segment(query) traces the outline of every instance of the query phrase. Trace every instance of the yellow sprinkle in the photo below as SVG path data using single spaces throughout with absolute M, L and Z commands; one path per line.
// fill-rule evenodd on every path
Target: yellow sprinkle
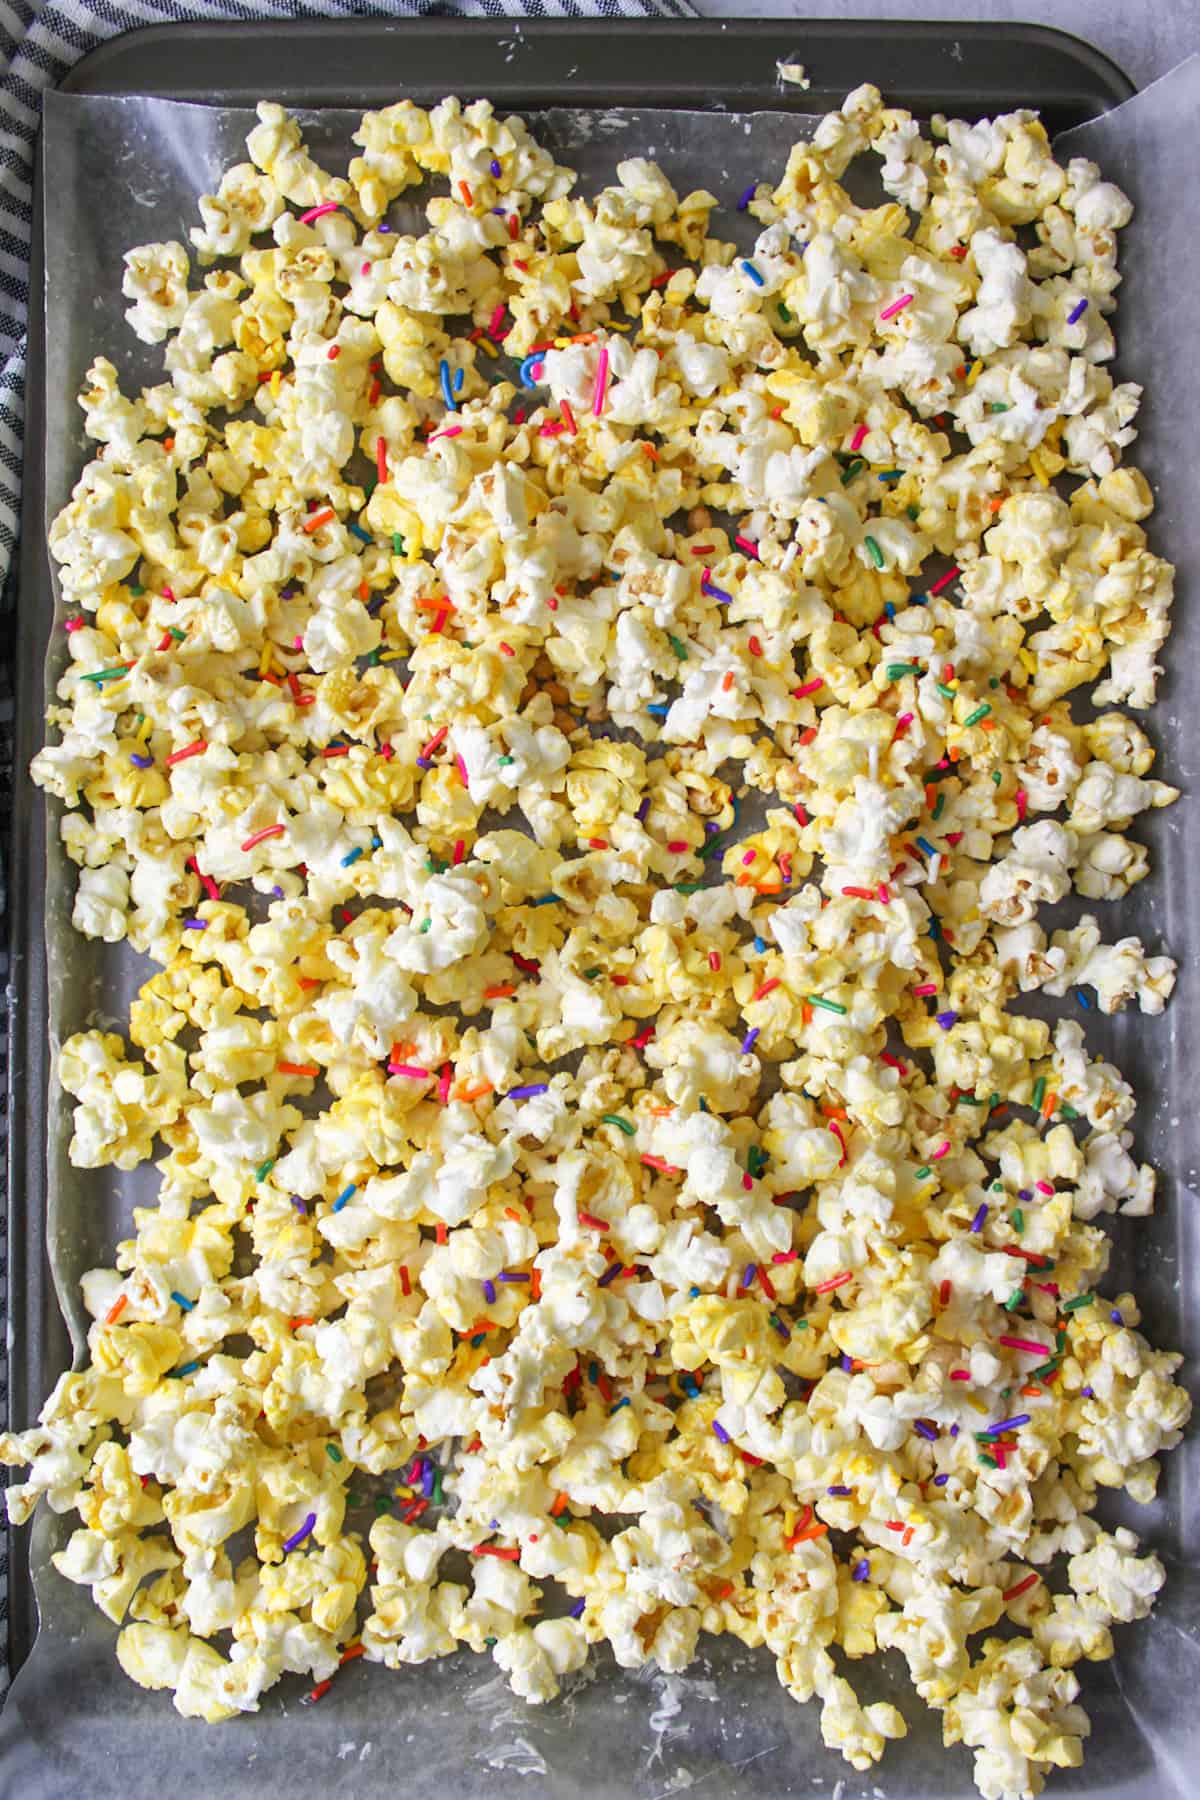
M 272 642 L 268 639 L 264 643 L 260 659 L 259 673 L 263 674 L 269 671 L 272 665 L 273 651 Z
M 1040 485 L 1044 488 L 1049 488 L 1049 477 L 1037 451 L 1031 451 L 1028 459 L 1031 470 Z
M 278 398 L 280 390 L 281 378 L 281 371 L 277 370 L 272 373 L 269 385 L 271 392 L 273 398 Z
M 394 1496 L 398 1498 L 409 1499 L 413 1497 L 414 1489 L 410 1486 L 400 1485 L 394 1491 Z
M 984 1413 L 990 1410 L 989 1406 L 977 1395 L 970 1394 L 965 1397 L 968 1403 L 976 1410 Z
M 493 358 L 497 358 L 499 353 L 497 348 L 488 338 L 483 338 L 477 341 L 486 353 Z
M 390 651 L 381 653 L 379 660 L 381 664 L 401 659 L 406 654 L 402 651 Z
M 983 370 L 984 365 L 982 358 L 978 358 L 974 363 L 967 377 L 965 386 L 969 389 L 975 384 Z
M 1023 648 L 1018 653 L 1018 657 L 1026 671 L 1031 675 L 1037 675 L 1037 664 L 1036 659 L 1032 652 Z
M 152 721 L 148 714 L 143 720 L 138 729 L 137 736 L 138 741 L 143 742 L 147 741 L 152 729 Z

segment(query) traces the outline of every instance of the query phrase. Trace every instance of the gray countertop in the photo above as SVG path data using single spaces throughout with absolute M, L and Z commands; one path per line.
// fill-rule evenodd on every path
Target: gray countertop
M 1089 40 L 1119 64 L 1139 87 L 1146 86 L 1200 47 L 1200 0 L 1042 0 L 1040 5 L 1011 0 L 919 0 L 840 0 L 835 5 L 815 0 L 754 0 L 749 6 L 742 0 L 693 0 L 702 15 L 809 19 L 848 18 L 1001 21 L 1022 20 L 1057 27 Z M 797 49 L 802 52 L 802 38 L 798 37 Z

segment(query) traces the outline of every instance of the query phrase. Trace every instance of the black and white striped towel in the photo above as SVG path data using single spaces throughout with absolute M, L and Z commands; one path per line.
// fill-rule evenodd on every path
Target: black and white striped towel
M 20 526 L 23 409 L 34 152 L 43 91 L 56 85 L 80 58 L 101 42 L 143 25 L 175 22 L 330 17 L 443 15 L 501 18 L 510 16 L 643 18 L 694 16 L 688 0 L 460 0 L 459 5 L 430 0 L 389 0 L 377 6 L 354 0 L 141 0 L 54 0 L 0 0 L 0 587 L 10 594 L 8 579 Z M 11 671 L 0 648 L 0 855 L 8 841 L 11 812 Z M 0 1208 L 0 1422 L 8 1419 L 5 1298 L 7 1259 L 4 1216 Z M 7 1559 L 3 1529 L 0 1525 L 0 1696 L 8 1686 Z M 0 917 L 0 987 L 8 979 L 7 928 Z M 0 643 L 11 643 L 11 620 L 0 616 Z M 6 1134 L 0 1120 L 0 1171 L 3 1175 Z M 7 1047 L 0 1022 L 0 1071 L 5 1067 Z M 0 869 L 0 910 L 3 906 L 3 873 Z

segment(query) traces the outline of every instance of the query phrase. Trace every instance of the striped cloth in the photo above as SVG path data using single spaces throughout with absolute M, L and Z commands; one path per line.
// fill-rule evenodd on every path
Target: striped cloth
M 0 0 L 0 287 L 0 581 L 6 600 L 0 619 L 0 854 L 10 838 L 12 679 L 9 662 L 11 589 L 8 579 L 20 525 L 23 412 L 34 154 L 43 91 L 56 85 L 80 58 L 101 42 L 142 25 L 173 22 L 334 17 L 450 15 L 497 18 L 512 16 L 641 18 L 694 16 L 688 0 L 463 0 L 457 5 L 430 0 L 398 0 L 374 6 L 349 0 L 203 0 L 94 0 L 94 4 L 32 0 Z M 5 1306 L 7 1247 L 5 1218 L 0 1207 L 0 1420 L 8 1421 Z M 0 1696 L 8 1686 L 7 1542 L 0 1526 Z M 7 926 L 3 869 L 0 865 L 0 993 L 8 978 Z M 0 1011 L 0 1075 L 7 1066 L 7 1039 Z M 6 1122 L 0 1117 L 0 1174 L 5 1168 Z

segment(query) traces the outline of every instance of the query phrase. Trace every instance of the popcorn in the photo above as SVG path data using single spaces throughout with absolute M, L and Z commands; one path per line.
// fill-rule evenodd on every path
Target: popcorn
M 88 1361 L 60 1381 L 33 1430 L 0 1438 L 14 1521 L 45 1499 L 80 1520 L 53 1560 L 118 1625 L 117 1656 L 132 1679 L 210 1723 L 251 1711 L 286 1673 L 324 1684 L 355 1653 L 391 1667 L 486 1649 L 519 1697 L 548 1704 L 602 1638 L 623 1667 L 687 1668 L 704 1629 L 766 1648 L 791 1695 L 820 1701 L 823 1740 L 864 1772 L 906 1728 L 898 1709 L 855 1693 L 854 1659 L 893 1647 L 994 1800 L 1029 1794 L 1083 1752 L 1074 1664 L 1112 1655 L 1111 1623 L 1144 1617 L 1164 1579 L 1158 1559 L 1091 1519 L 1104 1486 L 1147 1502 L 1189 1412 L 1175 1357 L 1146 1342 L 1132 1295 L 1101 1302 L 1107 1213 L 1149 1214 L 1156 1173 L 1132 1158 L 1133 1091 L 1070 1018 L 1051 1027 L 1008 1006 L 1032 990 L 1160 1013 L 1177 968 L 1098 912 L 1149 871 L 1131 821 L 1178 798 L 1127 711 L 1153 702 L 1174 574 L 1147 546 L 1150 484 L 1126 463 L 1142 392 L 1106 373 L 1124 197 L 1088 162 L 1059 167 L 1033 114 L 922 129 L 865 84 L 745 200 L 760 229 L 749 257 L 708 233 L 716 199 L 633 157 L 596 196 L 485 101 L 368 112 L 346 179 L 322 170 L 284 109 L 269 102 L 187 238 L 130 250 L 122 282 L 135 334 L 164 348 L 165 381 L 133 395 L 99 356 L 79 398 L 94 457 L 49 532 L 70 628 L 33 777 L 59 800 L 79 933 L 151 957 L 128 1032 L 68 1031 L 57 1064 L 74 1106 L 73 1164 L 158 1169 L 109 1265 L 83 1276 Z M 858 155 L 878 156 L 887 202 L 860 210 L 840 182 Z M 389 230 L 384 213 L 428 176 L 445 183 L 414 232 Z M 1075 890 L 1098 907 L 1071 925 L 1039 916 Z

